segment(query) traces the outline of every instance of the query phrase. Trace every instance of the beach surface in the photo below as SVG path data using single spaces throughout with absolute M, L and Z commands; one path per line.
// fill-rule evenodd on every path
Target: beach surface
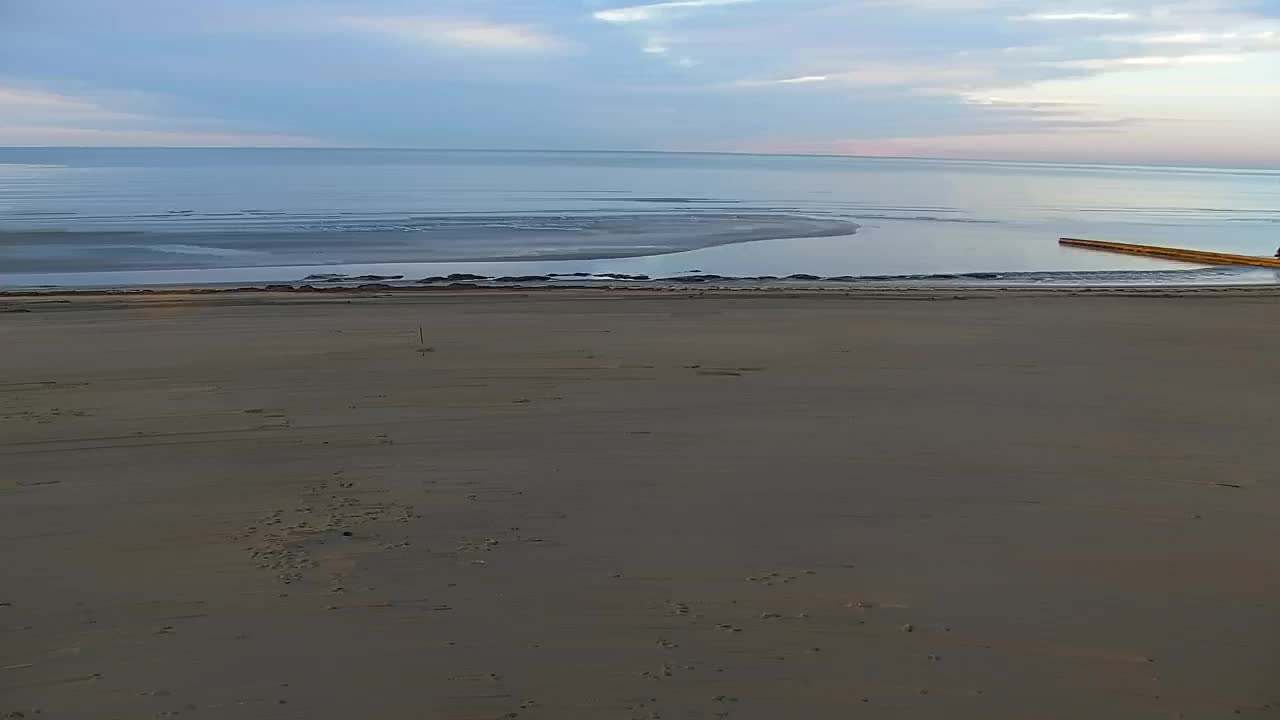
M 1280 716 L 1280 477 L 1276 470 L 1280 291 L 914 291 L 846 293 L 544 290 L 0 297 L 0 718 L 664 718 L 1222 718 Z

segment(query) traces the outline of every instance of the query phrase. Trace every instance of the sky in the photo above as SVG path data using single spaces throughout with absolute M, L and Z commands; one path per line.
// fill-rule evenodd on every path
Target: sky
M 839 154 L 1280 168 L 1280 0 L 1026 0 L 675 0 L 647 3 L 624 0 L 0 0 L 0 145 L 428 147 L 494 149 L 601 149 Z

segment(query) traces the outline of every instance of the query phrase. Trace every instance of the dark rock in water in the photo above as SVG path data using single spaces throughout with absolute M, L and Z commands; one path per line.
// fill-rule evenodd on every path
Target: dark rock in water
M 743 280 L 758 281 L 776 281 L 780 278 L 773 276 L 766 275 L 764 276 L 744 277 Z
M 317 292 L 321 290 L 309 284 L 305 284 L 296 288 L 297 291 L 306 292 Z
M 678 276 L 660 279 L 661 282 L 665 282 L 691 284 L 703 283 L 731 279 L 723 276 L 712 274 L 703 274 L 705 275 L 687 276 Z
M 998 273 L 992 273 L 978 272 L 976 273 L 970 273 L 964 274 L 964 277 L 976 279 L 1000 279 L 1002 276 Z
M 366 283 L 358 285 L 355 289 L 362 291 L 387 290 L 393 289 L 392 286 L 382 283 Z
M 583 272 L 575 272 L 573 273 L 552 273 L 547 277 L 587 277 L 591 276 L 591 273 Z
M 812 281 L 816 281 L 822 279 L 818 276 L 800 273 L 802 274 L 795 274 L 787 276 L 787 279 L 791 280 Z
M 349 282 L 376 282 L 390 280 L 398 280 L 403 279 L 403 275 L 384 276 L 376 275 L 346 276 L 346 275 L 331 273 L 311 274 L 303 278 L 304 282 L 338 283 Z
M 416 284 L 428 284 L 447 281 L 448 278 L 441 276 L 434 276 L 430 277 L 424 278 L 415 281 Z
M 293 291 L 294 287 L 289 284 L 270 284 L 265 286 L 264 290 L 269 291 Z
M 504 283 L 539 282 L 545 282 L 550 281 L 551 277 L 543 275 L 528 275 L 524 276 L 506 276 L 495 278 L 493 282 Z
M 451 281 L 483 280 L 488 279 L 486 276 L 464 273 L 455 273 L 447 276 L 445 279 Z

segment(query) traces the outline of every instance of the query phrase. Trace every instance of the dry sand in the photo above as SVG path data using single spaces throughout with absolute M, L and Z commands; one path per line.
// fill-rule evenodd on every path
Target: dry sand
M 1280 298 L 1271 293 L 1095 293 L 1093 298 L 980 291 L 929 303 L 930 293 L 828 295 L 472 291 L 468 293 L 1 298 L 0 331 L 0 717 L 133 718 L 1218 718 L 1280 715 L 1280 491 L 1275 448 L 1280 425 Z

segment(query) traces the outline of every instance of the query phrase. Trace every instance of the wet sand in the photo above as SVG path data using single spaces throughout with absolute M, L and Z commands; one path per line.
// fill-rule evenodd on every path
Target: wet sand
M 1048 293 L 927 293 L 472 292 L 0 298 L 0 717 L 93 718 L 1157 718 L 1276 717 L 1280 712 L 1280 482 L 1274 457 L 1280 414 L 1280 300 L 1275 291 Z

